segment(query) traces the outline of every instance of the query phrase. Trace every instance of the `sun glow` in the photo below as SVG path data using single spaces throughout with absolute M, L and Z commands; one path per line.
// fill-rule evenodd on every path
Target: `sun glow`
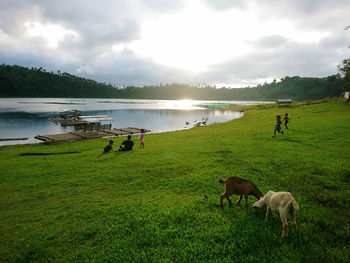
M 194 73 L 198 73 L 206 71 L 210 66 L 234 59 L 256 51 L 254 44 L 259 40 L 267 36 L 277 35 L 296 42 L 317 42 L 328 34 L 324 32 L 303 32 L 294 25 L 291 21 L 283 20 L 277 21 L 271 20 L 261 21 L 255 11 L 232 9 L 220 12 L 216 12 L 204 5 L 199 1 L 191 1 L 183 11 L 172 15 L 162 15 L 144 22 L 141 28 L 141 35 L 140 39 L 132 42 L 128 47 L 140 56 L 150 59 L 159 64 L 184 70 Z
M 151 58 L 157 63 L 198 73 L 207 69 L 209 65 L 223 61 L 229 58 L 247 51 L 249 47 L 236 38 L 233 33 L 242 34 L 244 29 L 241 28 L 240 21 L 243 17 L 234 11 L 218 14 L 199 4 L 193 2 L 184 12 L 171 15 L 162 16 L 155 20 L 150 20 L 143 24 L 141 39 L 133 42 L 130 46 L 136 53 L 142 56 Z
M 202 108 L 195 106 L 196 104 L 196 102 L 192 100 L 186 99 L 182 99 L 184 100 L 170 100 L 165 102 L 168 108 L 172 109 L 185 110 L 202 109 Z

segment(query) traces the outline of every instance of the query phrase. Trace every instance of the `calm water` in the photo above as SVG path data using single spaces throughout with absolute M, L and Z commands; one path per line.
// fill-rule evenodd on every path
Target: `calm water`
M 227 103 L 237 105 L 245 105 L 261 103 L 251 101 L 247 102 L 243 101 L 205 101 L 183 100 L 140 100 L 118 99 L 70 99 L 48 98 L 12 98 L 8 99 L 0 98 L 0 138 L 26 137 L 30 140 L 22 141 L 14 141 L 0 142 L 0 145 L 41 142 L 33 137 L 37 135 L 41 135 L 62 133 L 73 131 L 74 127 L 64 127 L 53 123 L 48 120 L 49 117 L 57 117 L 60 112 L 67 110 L 79 110 L 83 111 L 83 115 L 107 115 L 113 117 L 114 121 L 107 121 L 103 123 L 111 123 L 113 128 L 137 127 L 150 129 L 153 132 L 162 132 L 183 129 L 192 127 L 194 121 L 207 118 L 209 124 L 228 121 L 240 117 L 241 113 L 233 111 L 214 108 L 207 109 L 199 106 L 205 104 L 220 104 Z M 192 123 L 186 126 L 186 121 Z

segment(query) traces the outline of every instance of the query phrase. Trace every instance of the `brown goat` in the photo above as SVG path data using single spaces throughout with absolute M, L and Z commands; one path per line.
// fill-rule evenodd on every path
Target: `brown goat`
M 237 202 L 239 205 L 243 195 L 245 196 L 245 205 L 247 208 L 248 204 L 248 195 L 252 195 L 256 197 L 258 200 L 263 196 L 259 189 L 250 181 L 237 177 L 230 177 L 225 180 L 226 181 L 220 180 L 219 179 L 219 183 L 224 184 L 225 184 L 225 191 L 224 193 L 220 195 L 220 204 L 221 208 L 223 207 L 222 202 L 225 197 L 231 206 L 232 206 L 232 202 L 229 198 L 230 195 L 234 194 L 239 195 Z

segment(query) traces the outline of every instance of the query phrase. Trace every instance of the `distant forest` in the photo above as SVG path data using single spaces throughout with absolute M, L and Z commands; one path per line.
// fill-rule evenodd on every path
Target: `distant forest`
M 297 101 L 312 100 L 340 96 L 343 91 L 344 81 L 339 74 L 321 78 L 309 78 L 296 76 L 292 77 L 285 77 L 278 82 L 275 80 L 271 83 L 265 83 L 256 87 L 236 88 L 222 88 L 218 89 L 209 85 L 202 87 L 192 86 L 184 84 L 170 84 L 154 86 L 135 87 L 131 86 L 123 88 L 72 75 L 67 73 L 53 72 L 47 72 L 42 68 L 27 68 L 19 66 L 11 66 L 3 64 L 0 67 L 0 97 L 53 97 L 82 98 L 118 98 L 141 99 L 183 99 L 216 100 L 250 100 L 273 101 L 279 98 L 291 98 Z

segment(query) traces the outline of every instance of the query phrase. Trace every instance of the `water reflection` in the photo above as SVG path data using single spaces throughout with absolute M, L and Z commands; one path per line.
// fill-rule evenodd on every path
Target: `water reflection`
M 223 102 L 183 100 L 179 101 L 135 100 L 107 99 L 54 99 L 23 98 L 19 99 L 0 99 L 0 138 L 15 137 L 28 137 L 30 140 L 24 141 L 0 142 L 0 145 L 40 142 L 33 137 L 39 135 L 63 133 L 73 131 L 74 127 L 64 127 L 50 122 L 47 118 L 57 116 L 60 111 L 76 109 L 83 111 L 84 115 L 108 115 L 115 119 L 106 123 L 111 123 L 114 128 L 134 127 L 150 129 L 153 132 L 160 132 L 176 130 L 192 127 L 195 121 L 207 120 L 207 124 L 228 121 L 240 117 L 241 113 L 233 111 L 214 108 L 205 109 L 196 105 L 215 103 L 227 103 L 243 105 L 257 103 L 255 102 Z M 191 123 L 186 126 L 186 122 Z M 69 104 L 70 101 L 75 104 Z

